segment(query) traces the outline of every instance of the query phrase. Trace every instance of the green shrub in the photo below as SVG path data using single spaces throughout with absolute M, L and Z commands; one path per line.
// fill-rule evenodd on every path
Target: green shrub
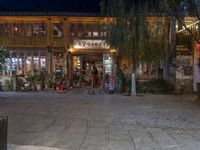
M 126 90 L 129 94 L 131 91 L 132 81 L 130 79 L 126 79 Z
M 200 83 L 197 83 L 197 94 L 199 100 L 200 98 Z
M 144 93 L 144 91 L 143 87 L 141 83 L 139 83 L 138 79 L 136 82 L 136 89 L 137 93 Z
M 158 80 L 154 80 L 146 81 L 140 82 L 142 81 L 137 81 L 137 83 L 136 88 L 138 93 L 149 93 L 164 94 L 172 94 L 174 91 L 174 87 L 170 82 L 165 80 L 160 80 L 160 79 Z
M 6 92 L 14 90 L 13 89 L 13 81 L 11 80 L 7 80 L 9 79 L 5 80 L 3 87 L 3 91 L 7 91 Z

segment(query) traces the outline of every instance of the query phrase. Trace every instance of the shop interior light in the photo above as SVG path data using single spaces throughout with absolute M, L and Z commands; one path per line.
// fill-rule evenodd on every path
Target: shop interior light
M 16 31 L 18 31 L 18 28 L 16 27 L 13 29 Z
M 111 49 L 111 52 L 115 53 L 116 51 L 116 49 Z
M 73 52 L 73 48 L 71 48 L 70 47 L 69 52 Z

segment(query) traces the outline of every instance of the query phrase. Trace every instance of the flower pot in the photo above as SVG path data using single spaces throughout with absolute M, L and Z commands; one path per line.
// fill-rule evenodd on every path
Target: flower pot
M 49 84 L 45 84 L 45 89 L 48 90 L 49 88 Z
M 35 86 L 35 85 L 31 85 L 31 88 L 34 92 L 36 87 Z
M 36 84 L 36 89 L 37 91 L 41 91 L 42 89 L 42 85 L 40 84 Z

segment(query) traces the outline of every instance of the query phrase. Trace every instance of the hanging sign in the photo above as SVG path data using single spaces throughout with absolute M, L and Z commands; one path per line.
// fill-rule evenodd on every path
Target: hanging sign
M 110 49 L 110 45 L 108 43 L 107 44 L 105 40 L 74 40 L 74 48 L 77 49 Z

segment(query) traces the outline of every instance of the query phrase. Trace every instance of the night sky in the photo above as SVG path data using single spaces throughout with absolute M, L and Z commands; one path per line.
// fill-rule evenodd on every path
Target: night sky
M 99 0 L 0 0 L 0 11 L 41 11 L 64 11 L 81 12 L 98 12 L 99 10 Z

